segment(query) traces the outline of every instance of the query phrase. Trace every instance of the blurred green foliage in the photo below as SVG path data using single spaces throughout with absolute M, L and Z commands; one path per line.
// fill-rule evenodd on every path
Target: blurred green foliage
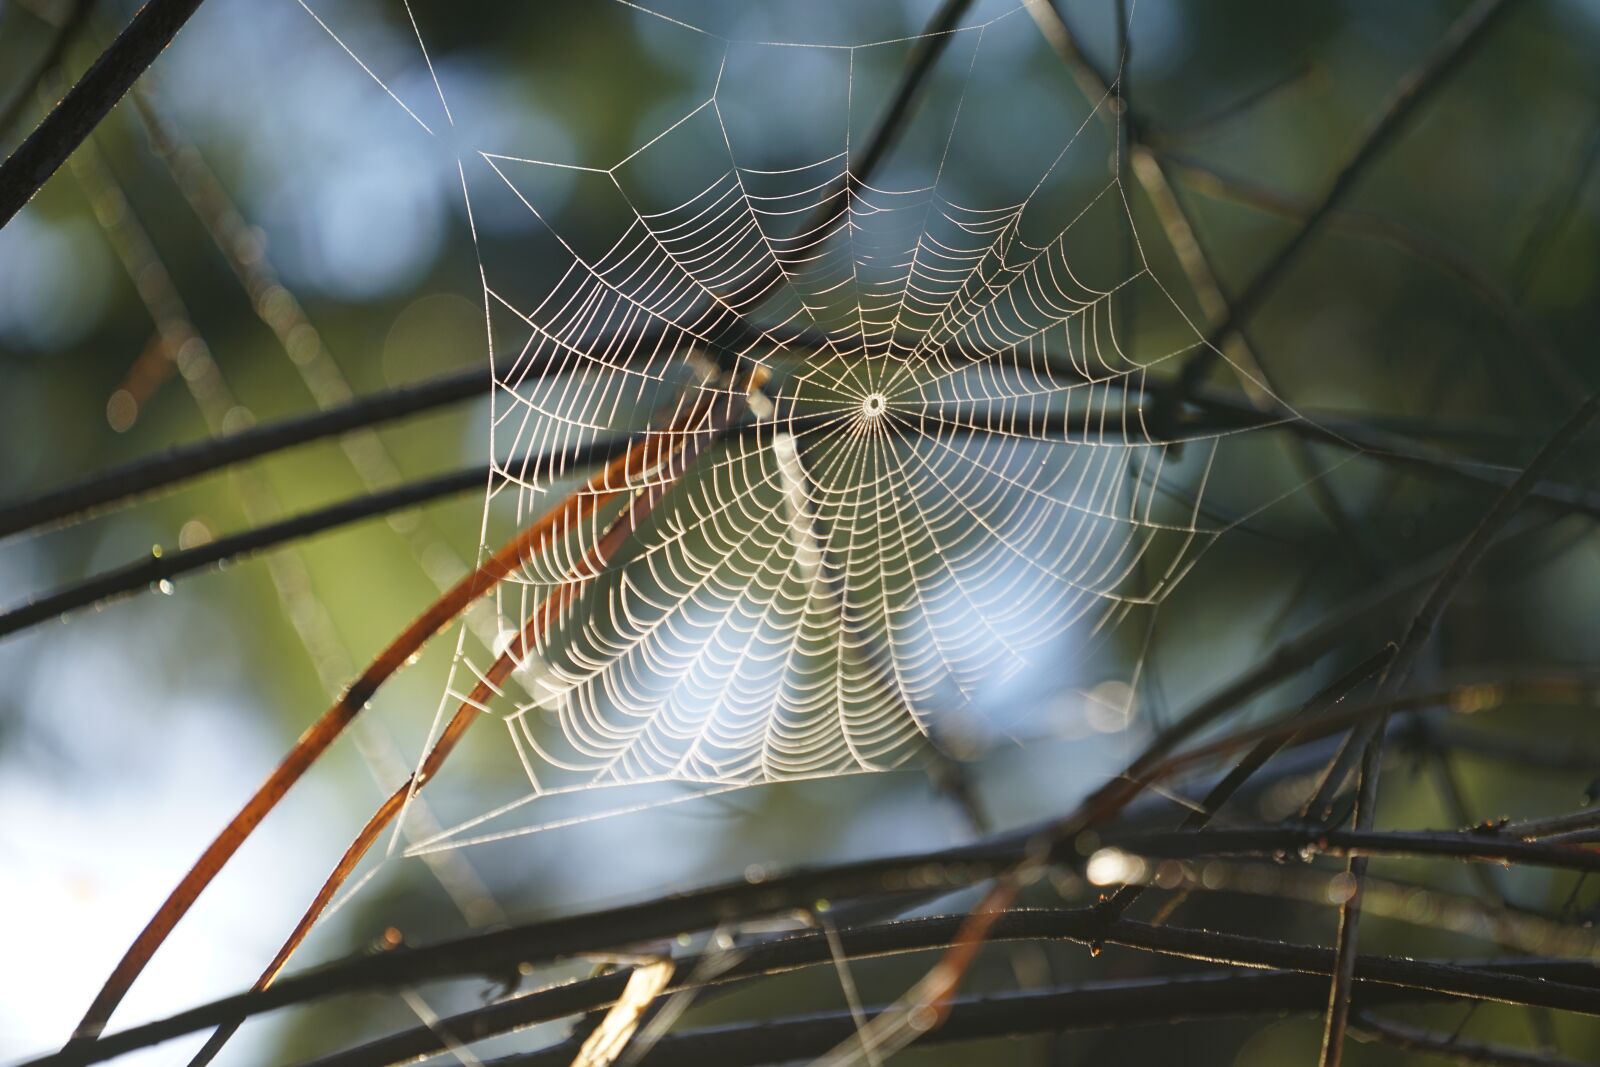
M 28 945 L 63 958 L 48 965 L 9 955 L 0 988 L 0 1052 L 20 1056 L 62 1034 L 143 916 L 338 684 L 435 595 L 410 539 L 380 519 L 292 547 L 310 582 L 302 602 L 288 606 L 258 559 L 0 645 L 0 773 L 16 811 L 0 843 L 23 866 L 0 879 L 10 920 L 44 925 Z M 1600 206 L 1600 7 L 1587 0 L 1521 4 L 1376 166 L 1250 324 L 1248 337 L 1285 397 L 1314 416 L 1403 421 L 1417 441 L 1503 470 L 1520 467 L 1578 400 L 1526 346 L 1538 336 L 1573 381 L 1598 385 Z M 407 147 L 416 133 L 298 6 L 211 0 L 153 70 L 149 89 L 229 188 L 358 395 L 483 362 L 477 259 L 456 191 Z M 1139 717 L 1127 733 L 991 753 L 972 767 L 976 787 L 1001 824 L 1045 816 L 1098 782 L 1147 735 L 1337 602 L 1470 530 L 1491 497 L 1318 445 L 1311 450 L 1366 550 L 1328 522 L 1276 435 L 1263 430 L 1213 473 L 1209 504 L 1219 516 L 1250 516 L 1210 551 L 1158 613 L 1118 632 L 1099 669 L 1114 678 L 1141 662 Z M 1314 202 L 1388 92 L 1461 10 L 1457 2 L 1138 2 L 1131 25 L 1130 106 L 1174 166 L 1180 194 L 1226 289 L 1236 293 L 1296 224 L 1250 201 Z M 151 320 L 69 169 L 0 236 L 0 495 L 12 499 L 209 432 L 180 374 L 167 374 L 119 432 L 106 411 L 136 366 L 162 368 Z M 960 815 L 915 772 L 834 784 L 782 786 L 462 853 L 514 919 L 639 897 L 737 874 L 750 863 L 810 861 L 923 846 L 963 833 Z M 553 157 L 592 165 L 628 154 L 702 91 L 711 61 L 616 4 L 415 5 L 435 64 L 493 129 L 532 130 Z M 177 943 L 126 1021 L 245 985 L 378 794 L 353 745 L 343 745 L 277 818 L 284 826 L 247 878 L 217 885 L 232 907 L 195 917 L 217 941 Z M 1589 522 L 1566 518 L 1494 555 L 1459 598 L 1431 651 L 1424 678 L 1596 661 L 1600 558 Z M 272 420 L 313 408 L 305 381 L 257 315 L 124 103 L 93 142 L 153 242 L 246 418 Z M 219 475 L 93 522 L 0 544 L 0 587 L 9 603 L 150 551 L 248 526 L 235 481 Z M 1098 1062 L 1262 1065 L 1310 1061 L 1320 1027 L 1296 1019 L 1197 1024 L 905 1053 L 904 1063 Z M 318 933 L 307 959 L 363 950 L 391 926 L 418 942 L 461 932 L 465 920 L 421 864 L 402 862 Z M 245 1029 L 233 1062 L 282 1062 L 416 1021 L 403 1000 L 364 998 Z M 1472 820 L 1573 807 L 1588 779 L 1464 754 L 1450 760 Z M 380 778 L 413 759 L 431 723 L 450 657 L 445 639 L 373 702 Z M 483 461 L 488 410 L 481 402 L 384 429 L 380 436 L 406 479 Z M 782 38 L 811 23 L 845 40 L 916 31 L 929 3 L 757 10 L 708 3 L 703 16 Z M 1198 893 L 1177 914 L 1182 923 L 1325 943 L 1333 913 L 1287 901 Z M 971 986 L 1012 989 L 1028 975 L 1088 979 L 1153 973 L 1148 956 L 1060 947 L 986 953 Z M 447 825 L 517 793 L 522 779 L 502 734 L 485 727 L 433 791 Z M 257 467 L 284 515 L 363 491 L 335 442 L 276 455 Z M 689 1021 L 710 1022 L 841 1004 L 835 974 L 818 969 L 696 1008 Z M 1590 708 L 1505 705 L 1470 723 L 1484 735 L 1600 748 Z M 419 77 L 402 6 L 370 2 L 326 14 L 415 89 Z M 19 92 L 63 5 L 9 4 L 0 15 L 0 91 Z M 1425 753 L 1403 753 L 1380 818 L 1399 826 L 1451 826 Z M 482 500 L 469 495 L 404 519 L 466 561 L 478 553 Z M 1363 942 L 1400 954 L 1491 951 L 1405 922 L 1373 919 Z M 1066 117 L 1086 111 L 1040 40 L 1005 73 L 1011 88 L 1053 86 Z M 1157 274 L 1191 311 L 1196 307 L 1149 204 L 1129 182 L 1135 220 Z M 1571 879 L 1521 870 L 1494 874 L 1518 906 L 1561 911 Z M 525 262 L 527 285 L 549 281 L 525 221 L 486 228 L 486 255 Z M 570 232 L 601 241 L 617 221 L 576 182 L 560 219 Z M 891 998 L 920 972 L 921 959 L 862 963 L 855 977 L 874 1000 Z M 1483 1005 L 1466 1030 L 1483 1039 L 1529 1042 L 1529 1012 Z M 1113 56 L 1111 3 L 1063 5 L 1102 63 Z M 136 814 L 164 780 L 200 789 L 177 827 Z M 1474 892 L 1467 874 L 1436 866 L 1376 864 L 1382 875 Z M 1600 1058 L 1600 1028 L 1565 1016 L 1552 1023 L 1567 1054 Z M 104 3 L 68 60 L 79 71 L 125 11 Z M 327 626 L 332 652 L 320 673 L 295 627 L 296 612 Z M 1283 708 L 1327 679 L 1322 667 L 1259 702 Z M 1565 481 L 1593 483 L 1592 439 L 1562 469 Z M 1438 1007 L 1406 1016 L 1450 1032 L 1466 1009 Z M 1350 1063 L 1410 1062 L 1380 1045 L 1357 1045 Z M 475 992 L 426 990 L 435 1011 L 472 1004 Z M 929 100 L 948 99 L 964 72 L 948 69 Z M 1036 117 L 1020 108 L 1008 135 L 1027 140 Z M 1373 641 L 1399 635 L 1403 617 L 1373 622 Z M 1006 157 L 967 168 L 1002 180 Z M 1491 307 L 1462 268 L 1504 300 Z

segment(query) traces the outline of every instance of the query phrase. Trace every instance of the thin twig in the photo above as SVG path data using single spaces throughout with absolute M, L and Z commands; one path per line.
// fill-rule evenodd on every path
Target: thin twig
M 519 632 L 463 699 L 452 718 L 431 746 L 415 772 L 393 790 L 355 837 L 287 939 L 252 987 L 255 992 L 268 987 L 290 960 L 337 893 L 382 832 L 438 773 L 470 726 L 479 719 L 514 670 L 525 663 L 560 615 L 587 584 L 603 572 L 632 534 L 647 522 L 652 512 L 728 421 L 740 417 L 743 408 L 716 402 L 707 425 L 690 422 L 693 431 L 683 434 L 680 448 L 669 451 L 649 483 L 634 494 L 628 506 L 615 516 L 590 550 L 569 571 L 565 578 L 533 608 Z M 191 1067 L 205 1067 L 244 1021 L 241 1017 L 220 1027 L 190 1062 Z
M 1105 844 L 1142 856 L 1179 859 L 1233 855 L 1301 855 L 1423 857 L 1451 859 L 1460 862 L 1503 864 L 1508 863 L 1593 873 L 1600 872 L 1600 850 L 1480 834 L 1469 831 L 1385 831 L 1366 829 L 1324 829 L 1313 826 L 1288 825 L 1237 829 L 1142 831 L 1124 834 L 1102 829 L 1101 838 Z
M 565 501 L 520 532 L 469 576 L 436 600 L 405 628 L 297 741 L 289 753 L 202 854 L 129 947 L 98 994 L 74 1034 L 74 1043 L 96 1036 L 146 964 L 200 894 L 275 805 L 366 706 L 378 689 L 410 660 L 423 645 L 478 598 L 542 550 L 555 537 L 592 515 L 597 509 L 629 487 L 631 478 L 656 466 L 674 433 L 670 430 L 650 436 L 602 470 Z
M 14 94 L 0 110 L 0 139 L 4 139 L 34 100 L 41 84 L 62 61 L 67 50 L 84 24 L 92 6 L 91 0 L 72 0 L 70 7 L 31 71 L 21 79 Z
M 1401 134 L 1421 107 L 1476 50 L 1497 20 L 1511 6 L 1504 0 L 1478 0 L 1454 22 L 1426 59 L 1397 84 L 1299 228 L 1256 273 L 1232 304 L 1232 314 L 1208 332 L 1207 343 L 1190 356 L 1178 375 L 1176 391 L 1167 394 L 1154 416 L 1157 427 L 1175 418 L 1176 409 L 1201 384 L 1220 348 L 1240 325 L 1249 321 L 1367 170 Z
M 1564 815 L 1513 822 L 1497 828 L 1496 832 L 1526 840 L 1551 839 L 1600 827 L 1600 807 L 1594 807 Z M 1592 762 L 1586 770 L 1593 772 L 1596 766 Z
M 493 471 L 504 467 L 479 465 L 402 484 L 392 489 L 356 496 L 282 520 L 263 525 L 192 548 L 157 553 L 30 599 L 0 614 L 0 639 L 85 608 L 99 608 L 140 593 L 163 588 L 162 583 L 290 545 L 299 540 L 365 520 L 390 514 L 476 489 L 481 490 Z M 639 435 L 619 435 L 600 439 L 570 451 L 528 457 L 528 461 L 560 463 L 563 470 L 576 472 L 611 460 L 643 440 Z M 730 436 L 757 434 L 767 429 L 746 423 L 730 431 Z
M 287 978 L 265 992 L 236 995 L 33 1061 L 28 1067 L 94 1063 L 163 1042 L 239 1015 L 253 1016 L 282 1007 L 358 992 L 400 988 L 424 982 L 494 974 L 521 963 L 538 963 L 588 949 L 603 949 L 640 928 L 643 910 L 660 910 L 663 902 L 641 905 L 476 935 L 460 940 L 347 960 Z M 997 919 L 989 940 L 1068 940 L 1083 944 L 1101 942 L 1173 957 L 1326 975 L 1335 961 L 1331 948 L 1120 919 L 1111 921 L 1094 908 L 1013 910 Z M 1535 1003 L 1594 1012 L 1597 971 L 1587 960 L 1503 958 L 1484 962 L 1426 960 L 1369 954 L 1360 958 L 1359 973 L 1363 981 L 1508 1003 Z M 317 1067 L 374 1067 L 445 1049 L 444 1040 L 466 1043 L 536 1023 L 606 1008 L 620 994 L 627 976 L 615 972 L 580 982 L 556 985 L 442 1020 L 435 1027 L 397 1034 L 319 1061 Z M 969 917 L 953 914 L 838 929 L 839 944 L 846 958 L 854 959 L 940 949 L 950 944 Z M 744 980 L 832 962 L 832 954 L 822 931 L 809 931 L 743 947 L 740 962 L 718 974 L 713 984 Z M 672 989 L 682 988 L 701 968 L 702 956 L 679 960 Z M 913 867 L 880 860 L 878 870 L 910 872 Z M 652 929 L 675 931 L 705 926 L 652 925 Z M 1324 981 L 1307 1009 L 1320 1005 Z
M 89 515 L 215 470 L 292 447 L 457 403 L 489 391 L 489 369 L 476 367 L 408 386 L 388 390 L 313 414 L 262 424 L 221 437 L 214 437 L 132 461 L 27 499 L 0 506 L 0 537 Z
M 33 528 L 76 521 L 170 487 L 197 476 L 303 444 L 453 404 L 488 392 L 495 382 L 488 367 L 453 372 L 412 385 L 377 392 L 320 412 L 292 417 L 178 447 L 114 467 L 58 489 L 0 505 L 0 538 Z M 1492 468 L 1461 461 L 1445 452 L 1415 446 L 1414 439 L 1429 433 L 1426 425 L 1406 426 L 1407 435 L 1401 438 L 1377 425 L 1330 418 L 1304 420 L 1285 410 L 1264 411 L 1225 395 L 1201 390 L 1190 399 L 1214 421 L 1190 420 L 1189 428 L 1234 429 L 1265 427 L 1361 453 L 1373 461 L 1481 485 L 1503 486 L 1507 480 Z M 1567 486 L 1541 486 L 1536 498 L 1552 506 L 1600 517 L 1600 500 Z M 826 347 L 832 338 L 803 331 L 787 336 L 773 327 L 750 326 L 753 336 L 778 336 L 786 346 L 798 348 Z M 1172 386 L 1148 380 L 1141 389 L 1156 398 Z M 1057 434 L 1072 427 L 1046 423 L 1036 428 L 1044 434 Z M 963 352 L 963 359 L 993 358 L 994 353 Z M 987 430 L 982 420 L 973 420 L 974 433 Z
M 351 498 L 316 511 L 219 540 L 205 547 L 140 560 L 32 599 L 0 615 L 0 638 L 82 607 L 106 603 L 154 588 L 158 582 L 263 552 L 308 535 L 464 491 L 474 477 L 482 485 L 487 468 L 474 466 L 373 494 Z M 1363 453 L 1395 464 L 1478 485 L 1505 486 L 1499 471 L 1455 463 L 1444 455 L 1426 451 L 1389 450 Z M 1257 425 L 1281 429 L 1301 428 L 1301 432 L 1350 448 L 1361 448 L 1362 438 L 1350 428 L 1332 430 L 1309 423 L 1274 422 L 1245 405 L 1233 406 L 1218 398 L 1218 406 L 1231 412 L 1223 426 Z M 1575 487 L 1545 481 L 1532 492 L 1530 498 L 1560 514 L 1573 513 L 1600 519 L 1600 497 Z M 1023 429 L 1051 439 L 1072 441 L 1082 430 L 1081 419 L 1052 416 L 1008 425 L 1009 433 Z M 602 439 L 569 457 L 574 469 L 613 455 L 633 439 L 618 437 Z M 757 437 L 776 433 L 777 422 L 745 422 L 729 433 Z M 97 496 L 114 492 L 114 483 L 102 478 L 87 484 Z M 970 426 L 956 427 L 950 432 L 986 433 L 981 419 L 971 419 Z M 804 431 L 808 417 L 798 415 L 788 423 L 790 429 Z M 196 447 L 197 453 L 207 454 L 207 443 Z M 291 431 L 300 419 L 283 426 Z
M 1550 382 L 1569 396 L 1582 393 L 1582 379 L 1567 366 L 1560 354 L 1522 312 L 1515 293 L 1509 294 L 1461 252 L 1415 224 L 1369 211 L 1342 209 L 1328 213 L 1325 224 L 1331 229 L 1390 244 L 1416 260 L 1454 279 L 1496 316 Z M 1313 207 L 1264 184 L 1224 172 L 1213 166 L 1185 156 L 1160 155 L 1160 162 L 1179 171 L 1186 185 L 1206 197 L 1227 200 L 1304 225 Z
M 1600 391 L 1594 393 L 1559 427 L 1514 482 L 1499 497 L 1437 577 L 1425 601 L 1411 621 L 1379 689 L 1379 699 L 1394 695 L 1403 685 L 1457 591 L 1537 485 L 1600 415 Z M 1339 1067 L 1350 1006 L 1351 969 L 1360 922 L 1360 882 L 1366 868 L 1365 857 L 1353 856 L 1348 869 L 1356 884 L 1354 894 L 1341 906 L 1337 945 L 1341 963 L 1335 972 L 1322 1051 L 1322 1067 Z M 1361 773 L 1355 814 L 1357 832 L 1372 826 L 1388 716 L 1380 716 L 1359 728 L 1351 739 L 1362 754 Z
M 1404 1050 L 1420 1052 L 1470 1065 L 1489 1065 L 1493 1067 L 1584 1067 L 1579 1061 L 1548 1053 L 1521 1049 L 1497 1044 L 1463 1040 L 1455 1035 L 1439 1033 L 1380 1018 L 1369 1012 L 1362 1012 L 1350 1025 L 1351 1033 L 1358 1037 L 1366 1037 Z
M 1218 1018 L 1304 1012 L 1303 976 L 1271 972 L 1259 975 L 1201 974 L 1095 983 L 985 997 L 967 997 L 955 1002 L 944 1026 L 921 1037 L 921 1044 L 938 1044 L 1096 1029 L 1176 1024 Z M 664 1038 L 641 1062 L 654 1067 L 700 1067 L 707 1063 L 736 1067 L 792 1062 L 797 1057 L 811 1058 L 849 1037 L 853 1023 L 849 1011 L 830 1011 L 685 1031 Z M 485 1067 L 566 1067 L 581 1043 L 569 1040 L 533 1053 L 515 1054 L 486 1062 Z M 1362 998 L 1367 1003 L 1418 1000 L 1413 993 L 1374 989 Z M 1560 1061 L 1549 1061 L 1542 1067 L 1560 1067 Z
M 471 491 L 481 491 L 489 476 L 490 467 L 479 466 L 411 482 L 390 490 L 359 496 L 191 548 L 156 554 L 39 597 L 0 614 L 0 638 L 87 607 L 99 608 L 192 573 L 248 558 L 257 553 L 283 547 L 310 536 Z M 609 440 L 591 456 L 575 455 L 568 458 L 576 465 L 585 465 L 614 456 L 619 442 Z
M 295 416 L 180 446 L 105 470 L 70 484 L 0 506 L 0 539 L 27 529 L 77 521 L 210 472 L 340 434 L 374 427 L 391 421 L 458 403 L 490 392 L 496 384 L 490 367 L 484 365 L 373 393 L 305 415 Z M 812 345 L 824 343 L 808 332 L 769 327 L 749 334 L 747 341 L 767 336 L 784 345 Z M 654 351 L 650 344 L 657 331 L 636 334 L 642 350 Z M 548 369 L 537 365 L 527 370 L 530 381 Z M 573 344 L 606 343 L 581 339 Z
M 1182 831 L 1203 829 L 1227 801 L 1262 767 L 1295 737 L 1291 729 L 1281 729 L 1262 738 L 1229 773 L 1219 780 L 1179 826 Z M 1385 668 L 1393 657 L 1393 646 L 1388 646 L 1349 670 L 1314 696 L 1289 720 L 1290 724 L 1313 717 L 1339 703 L 1353 690 Z M 1147 888 L 1134 882 L 1121 887 L 1100 905 L 1104 914 L 1120 918 Z
M 1160 158 L 1149 146 L 1143 124 L 1135 120 L 1127 100 L 1126 73 L 1127 58 L 1124 54 L 1115 87 L 1118 91 L 1116 118 L 1119 168 L 1130 162 L 1211 329 L 1237 316 L 1201 243 L 1192 220 L 1168 176 Z M 1294 438 L 1292 454 L 1313 499 L 1342 545 L 1346 545 L 1369 576 L 1378 577 L 1384 569 L 1381 557 L 1359 525 L 1354 522 L 1303 438 Z M 1113 90 L 1079 46 L 1058 7 L 1036 0 L 1028 6 L 1044 37 L 1071 71 L 1092 107 Z M 1220 341 L 1237 373 L 1243 391 L 1254 407 L 1268 412 L 1282 405 L 1284 392 L 1255 353 L 1252 342 L 1242 326 Z

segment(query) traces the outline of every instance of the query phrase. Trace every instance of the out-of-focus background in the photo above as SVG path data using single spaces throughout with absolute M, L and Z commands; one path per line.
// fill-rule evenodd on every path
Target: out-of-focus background
M 720 66 L 720 46 L 621 4 L 310 4 L 401 99 L 429 101 L 425 40 L 455 124 L 428 136 L 310 13 L 294 1 L 208 0 L 140 86 L 0 236 L 0 497 L 15 498 L 194 439 L 485 363 L 479 272 L 454 154 L 486 147 L 577 165 L 609 167 L 704 100 Z M 344 682 L 478 552 L 484 500 L 477 491 L 390 520 L 374 520 L 0 641 L 0 1058 L 17 1058 L 58 1044 L 117 956 L 209 839 Z M 1519 4 L 1363 177 L 1346 203 L 1249 322 L 1248 341 L 1282 393 L 1312 420 L 1361 422 L 1498 469 L 1521 466 L 1595 380 L 1600 335 L 1600 6 L 1588 0 Z M 1252 432 L 1213 474 L 1215 515 L 1250 518 L 1203 554 L 1181 586 L 1153 613 L 1138 614 L 1096 652 L 1096 660 L 1062 678 L 1043 671 L 1004 696 L 1029 745 L 995 743 L 969 767 L 973 788 L 997 826 L 1041 818 L 1102 782 L 1151 731 L 1265 654 L 1280 641 L 1374 581 L 1462 538 L 1489 504 L 1485 488 L 1426 478 L 1365 457 L 1314 445 L 1313 464 L 1347 521 L 1332 523 L 1280 438 Z M 1330 181 L 1397 81 L 1434 47 L 1463 6 L 1455 3 L 1137 0 L 1127 26 L 1127 98 L 1227 289 L 1238 293 Z M 798 863 L 929 847 L 971 835 L 961 810 L 918 769 L 839 782 L 771 786 L 451 853 L 453 894 L 420 861 L 396 861 L 325 923 L 302 962 L 362 952 L 391 930 L 426 939 L 740 875 L 753 864 Z M 444 687 L 453 642 L 443 638 L 376 698 L 364 726 L 330 753 L 207 892 L 118 1012 L 118 1024 L 161 1015 L 249 984 L 367 813 L 417 758 Z M 485 399 L 381 429 L 381 447 L 311 444 L 86 523 L 0 542 L 0 606 L 139 558 L 396 482 L 485 461 L 489 426 Z M 1592 664 L 1600 544 L 1583 518 L 1549 522 L 1492 556 L 1445 620 L 1425 668 L 1433 677 L 1501 665 Z M 1091 109 L 1022 12 L 998 22 L 983 69 L 940 66 L 926 108 L 950 108 L 968 86 L 1000 150 L 954 161 L 961 200 L 977 207 L 1013 198 L 1014 160 L 1032 159 Z M 1181 1051 L 1184 1063 L 1258 1065 L 1306 1061 L 1321 1025 L 1312 1019 L 1218 1022 L 905 1055 L 906 1062 L 1151 1062 Z M 936 5 L 698 3 L 662 7 L 735 41 L 844 46 L 917 34 Z M 741 100 L 748 166 L 795 166 L 839 151 L 836 129 L 808 119 L 807 95 L 831 92 L 829 52 L 775 49 Z M 225 1053 L 228 1063 L 280 1062 L 416 1021 L 403 998 L 374 998 L 249 1024 Z M 1472 819 L 1572 806 L 1588 778 L 1460 756 L 1448 767 Z M 1200 893 L 1180 913 L 1185 922 L 1303 940 L 1328 939 L 1332 911 L 1282 900 Z M 502 731 L 470 740 L 435 789 L 444 819 L 486 808 L 519 785 Z M 73 0 L 23 0 L 0 9 L 0 106 L 26 88 Z M 975 980 L 986 989 L 1055 977 L 1143 974 L 1148 960 L 1113 950 L 1095 961 L 1071 946 L 1016 956 L 996 954 Z M 1472 726 L 1491 750 L 1497 737 L 1600 746 L 1589 709 L 1503 704 Z M 550 170 L 540 207 L 567 233 L 601 243 L 618 232 L 586 185 Z M 1424 753 L 1384 803 L 1398 825 L 1444 826 L 1458 821 Z M 769 999 L 715 1002 L 702 1020 L 841 1003 L 832 971 L 773 986 Z M 1109 0 L 1058 5 L 1101 70 L 1116 70 L 1117 8 Z M 476 217 L 480 244 L 506 272 L 522 250 L 547 247 L 527 212 Z M 1137 230 L 1156 274 L 1202 317 L 1147 198 L 1130 178 Z M 849 110 L 858 137 L 907 54 L 863 53 Z M 127 4 L 97 3 L 66 54 L 75 75 L 129 16 Z M 1389 952 L 1462 952 L 1463 940 L 1400 921 L 1373 921 Z M 1521 905 L 1559 911 L 1571 878 L 1518 871 L 1502 880 Z M 217 188 L 240 218 L 225 256 L 183 192 Z M 1471 1033 L 1530 1041 L 1529 1016 L 1506 1008 L 1481 1008 Z M 670 190 L 697 170 L 667 139 L 640 181 Z M 1553 1020 L 1568 1055 L 1600 1057 L 1600 1028 L 1568 1016 Z M 918 140 L 884 169 L 886 184 L 912 184 L 932 163 Z M 889 997 L 916 967 L 902 960 L 862 965 L 866 983 Z M 1090 127 L 1072 165 L 1104 177 L 1111 153 L 1104 133 Z M 1281 687 L 1256 706 L 1279 709 L 1328 680 L 1327 664 Z M 556 266 L 525 252 L 520 282 L 546 284 Z M 43 100 L 21 99 L 8 148 L 41 114 Z M 1593 480 L 1593 446 L 1560 472 L 1575 484 Z M 1359 1046 L 1352 1062 L 1403 1062 L 1401 1053 Z M 471 993 L 426 993 L 433 1011 L 470 1003 Z M 1465 892 L 1467 879 L 1435 870 L 1405 872 Z M 1011 3 L 975 4 L 969 22 L 1003 16 Z M 1448 1031 L 1460 1009 L 1417 1013 Z M 1403 618 L 1373 624 L 1377 636 L 1399 635 Z M 173 1062 L 177 1044 L 140 1061 Z M 254 270 L 254 298 L 233 265 Z

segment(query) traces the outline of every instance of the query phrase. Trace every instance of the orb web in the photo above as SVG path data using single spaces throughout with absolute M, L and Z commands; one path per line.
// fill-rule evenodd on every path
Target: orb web
M 982 726 L 1006 680 L 1087 661 L 1130 614 L 1158 607 L 1222 524 L 1207 522 L 1202 502 L 1221 433 L 1163 437 L 1150 426 L 1149 387 L 1205 342 L 1149 265 L 1115 159 L 1115 97 L 1082 103 L 1067 79 L 1031 89 L 1015 70 L 1041 44 L 1022 4 L 980 4 L 945 40 L 936 78 L 882 161 L 866 158 L 892 75 L 924 40 L 913 33 L 858 42 L 722 34 L 681 12 L 613 0 L 633 31 L 686 54 L 708 89 L 604 162 L 474 145 L 456 155 L 468 217 L 520 211 L 527 226 L 516 241 L 477 240 L 493 369 L 492 452 L 484 527 L 522 528 L 565 499 L 618 440 L 655 442 L 661 460 L 625 472 L 627 492 L 602 499 L 494 593 L 507 641 L 544 604 L 550 617 L 496 706 L 531 788 L 525 795 L 416 848 L 448 847 L 549 827 L 510 815 L 536 799 L 622 786 L 688 785 L 663 802 L 746 786 L 896 769 L 957 733 L 1004 737 L 1017 724 Z M 462 644 L 445 704 L 458 703 L 485 668 Z M 448 78 L 429 67 L 446 122 L 432 124 L 362 64 L 429 133 L 450 125 Z M 598 567 L 594 552 L 621 523 L 626 535 Z M 806 72 L 801 93 L 782 81 L 795 65 Z

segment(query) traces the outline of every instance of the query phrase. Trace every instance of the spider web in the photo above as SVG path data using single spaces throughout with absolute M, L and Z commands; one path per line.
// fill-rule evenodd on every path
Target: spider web
M 497 520 L 523 527 L 560 503 L 586 473 L 571 458 L 627 436 L 659 445 L 660 461 L 626 471 L 627 493 L 601 501 L 495 593 L 505 644 L 543 604 L 548 614 L 497 713 L 531 786 L 526 794 L 412 849 L 453 847 L 749 786 L 896 769 L 954 738 L 1007 736 L 1020 725 L 994 718 L 995 693 L 1030 673 L 1069 678 L 1133 613 L 1154 611 L 1227 522 L 1205 517 L 1206 484 L 1226 432 L 1160 437 L 1150 425 L 1148 387 L 1205 342 L 1149 265 L 1115 159 L 1115 95 L 1082 104 L 1065 76 L 1041 86 L 1016 77 L 1020 57 L 1043 46 L 1023 4 L 978 4 L 948 36 L 932 82 L 881 168 L 863 160 L 894 78 L 925 39 L 913 33 L 838 44 L 820 12 L 808 16 L 820 39 L 714 33 L 708 13 L 612 0 L 633 29 L 710 81 L 706 92 L 604 164 L 472 145 L 456 155 L 468 217 L 519 211 L 534 227 L 508 249 L 475 234 L 495 381 L 484 549 Z M 634 806 L 506 829 L 506 817 L 538 798 L 665 783 L 689 789 Z M 461 641 L 435 729 L 485 672 Z M 442 124 L 356 59 L 431 135 L 457 125 L 430 59 Z M 594 554 L 618 524 L 628 535 L 600 565 Z M 773 90 L 796 67 L 805 71 L 804 92 Z M 528 270 L 529 260 L 562 265 L 554 274 Z

